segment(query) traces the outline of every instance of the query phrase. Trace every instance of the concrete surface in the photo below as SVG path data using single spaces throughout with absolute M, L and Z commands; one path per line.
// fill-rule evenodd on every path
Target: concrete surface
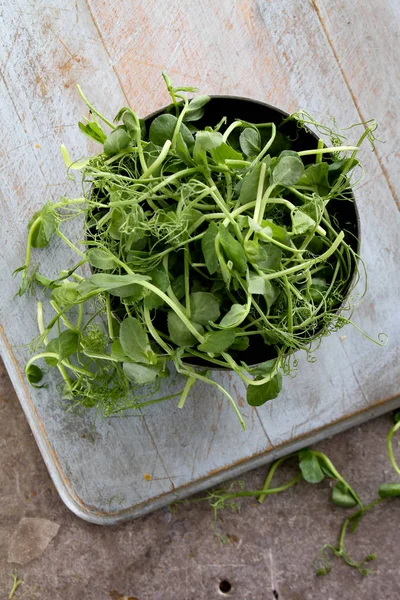
M 231 540 L 223 545 L 213 533 L 212 512 L 207 502 L 185 501 L 172 510 L 163 509 L 145 517 L 114 527 L 91 525 L 75 517 L 63 504 L 56 493 L 4 368 L 0 372 L 0 598 L 8 598 L 14 569 L 24 582 L 13 595 L 16 600 L 152 600 L 210 600 L 223 598 L 264 600 L 396 600 L 400 597 L 398 529 L 400 501 L 389 501 L 378 507 L 362 521 L 357 532 L 348 538 L 348 551 L 358 559 L 375 550 L 378 556 L 373 573 L 366 578 L 335 560 L 331 574 L 325 577 L 315 577 L 312 560 L 324 542 L 335 542 L 345 510 L 330 505 L 328 483 L 313 485 L 302 483 L 279 496 L 272 496 L 261 506 L 252 499 L 243 500 L 239 514 L 228 510 L 222 511 L 217 530 Z M 387 415 L 321 443 L 318 447 L 327 453 L 366 502 L 375 498 L 379 482 L 395 480 L 387 459 L 385 439 L 392 422 L 392 415 Z M 30 519 L 36 526 L 28 528 L 33 536 L 41 534 L 42 554 L 22 565 L 8 562 L 10 545 L 14 544 L 12 559 L 16 558 L 15 537 L 21 529 L 21 519 Z M 258 489 L 264 481 L 266 468 L 259 468 L 242 477 L 246 489 Z M 25 562 L 27 554 L 24 544 L 33 546 L 24 520 L 20 562 Z M 221 581 L 228 581 L 232 588 L 228 594 L 220 593 L 219 588 Z M 282 468 L 281 481 L 292 477 L 293 467 Z M 52 533 L 44 544 L 45 531 L 50 528 Z

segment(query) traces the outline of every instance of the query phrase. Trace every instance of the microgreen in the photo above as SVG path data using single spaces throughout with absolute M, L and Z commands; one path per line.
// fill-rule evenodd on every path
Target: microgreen
M 358 571 L 361 575 L 366 576 L 371 572 L 369 564 L 377 558 L 376 554 L 370 553 L 361 560 L 357 561 L 350 556 L 345 547 L 345 537 L 348 532 L 353 533 L 366 513 L 383 501 L 400 497 L 400 482 L 385 483 L 380 486 L 378 491 L 379 497 L 367 504 L 363 503 L 355 491 L 337 470 L 327 455 L 319 451 L 308 449 L 303 449 L 280 458 L 273 462 L 267 474 L 263 488 L 259 490 L 246 490 L 242 481 L 229 483 L 223 488 L 209 491 L 205 496 L 192 500 L 191 502 L 208 501 L 213 511 L 213 530 L 223 544 L 226 540 L 226 536 L 217 532 L 218 513 L 223 509 L 230 509 L 236 512 L 240 511 L 241 506 L 237 499 L 249 497 L 256 498 L 262 504 L 267 496 L 285 491 L 301 481 L 313 484 L 321 483 L 326 479 L 333 483 L 331 496 L 331 500 L 334 505 L 346 509 L 357 507 L 355 511 L 345 518 L 341 526 L 337 545 L 329 543 L 324 544 L 318 553 L 314 561 L 316 576 L 328 575 L 332 569 L 331 559 L 335 557 L 341 560 L 348 566 Z M 297 463 L 299 472 L 287 482 L 272 488 L 272 482 L 278 469 L 286 462 Z M 395 414 L 395 424 L 391 429 L 387 437 L 390 463 L 398 476 L 400 471 L 393 454 L 392 443 L 393 436 L 400 427 L 400 411 Z
M 24 583 L 24 581 L 22 579 L 18 579 L 18 574 L 15 572 L 14 571 L 11 575 L 13 580 L 12 587 L 9 596 L 8 595 L 9 600 L 10 600 L 14 597 L 15 593 L 20 585 Z
M 99 112 L 77 88 L 92 116 L 78 127 L 86 135 L 102 145 L 99 154 L 74 163 L 64 146 L 61 151 L 68 168 L 82 172 L 84 196 L 45 204 L 29 221 L 26 255 L 19 295 L 40 284 L 47 292 L 54 315 L 45 326 L 40 303 L 40 335 L 31 346 L 38 352 L 27 362 L 26 375 L 32 386 L 42 382 L 43 372 L 36 363 L 41 361 L 58 369 L 64 381 L 63 396 L 74 406 L 96 407 L 106 415 L 143 404 L 142 396 L 158 390 L 169 360 L 191 382 L 182 389 L 181 407 L 196 379 L 207 382 L 225 393 L 244 426 L 234 399 L 208 375 L 190 364 L 231 369 L 248 385 L 248 404 L 258 407 L 277 396 L 282 386 L 282 374 L 294 370 L 293 352 L 303 348 L 311 358 L 312 342 L 352 321 L 337 312 L 358 274 L 358 257 L 351 234 L 340 229 L 336 203 L 351 203 L 351 172 L 358 164 L 356 155 L 361 142 L 373 133 L 376 124 L 369 123 L 356 145 L 346 145 L 346 140 L 301 112 L 288 117 L 300 129 L 313 123 L 331 138 L 331 148 L 316 140 L 315 149 L 294 150 L 284 122 L 255 124 L 239 120 L 229 123 L 223 118 L 216 126 L 196 127 L 207 118 L 208 96 L 186 97 L 195 89 L 173 86 L 167 75 L 163 74 L 173 105 L 146 123 L 129 107 L 123 107 L 112 122 Z M 79 256 L 78 264 L 53 281 L 30 267 L 32 248 L 47 248 L 55 235 Z M 68 222 L 84 217 L 83 243 L 78 247 L 68 238 Z M 265 356 L 251 354 L 252 344 L 265 348 Z M 86 276 L 79 270 L 87 262 L 94 274 Z M 264 360 L 264 369 L 248 366 Z

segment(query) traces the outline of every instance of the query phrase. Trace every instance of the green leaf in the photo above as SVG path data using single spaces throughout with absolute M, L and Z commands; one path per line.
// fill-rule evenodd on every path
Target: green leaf
M 82 121 L 77 123 L 80 129 L 85 135 L 98 142 L 103 144 L 107 137 L 101 128 L 97 123 L 91 121 L 83 125 Z
M 120 341 L 122 349 L 127 356 L 134 361 L 140 363 L 154 363 L 154 354 L 149 343 L 149 340 L 147 335 L 139 320 L 133 317 L 126 317 L 122 322 L 120 326 Z
M 256 386 L 249 384 L 247 390 L 247 394 L 246 398 L 249 405 L 257 407 L 262 405 L 269 400 L 276 398 L 280 392 L 282 388 L 282 377 L 281 373 L 277 373 L 276 375 L 272 377 L 270 381 L 258 386 Z
M 184 297 L 185 293 L 185 275 L 181 274 L 173 280 L 171 285 L 172 289 L 173 292 L 177 299 L 179 300 Z
M 56 287 L 52 290 L 51 295 L 51 299 L 61 308 L 72 305 L 75 303 L 78 297 L 78 284 L 75 282 L 64 282 L 63 284 Z
M 129 304 L 132 304 L 139 301 L 143 299 L 147 291 L 144 287 L 139 284 L 133 283 L 135 284 L 128 285 L 121 287 L 117 287 L 109 291 L 110 295 L 122 298 Z
M 112 131 L 107 137 L 104 143 L 104 153 L 110 156 L 117 154 L 122 150 L 126 148 L 131 144 L 132 140 L 130 136 L 125 129 L 120 128 Z
M 250 271 L 249 276 L 248 291 L 252 294 L 259 294 L 263 295 L 267 293 L 267 281 L 263 277 L 256 274 Z
M 42 379 L 43 377 L 43 371 L 37 366 L 33 364 L 31 364 L 26 370 L 26 376 L 27 378 L 29 383 L 35 387 Z
M 244 249 L 247 259 L 251 262 L 257 264 L 264 258 L 266 258 L 266 251 L 262 248 L 257 240 L 249 240 L 244 242 Z
M 173 135 L 178 121 L 177 117 L 171 114 L 162 114 L 154 119 L 150 126 L 149 137 L 150 141 L 157 146 L 162 147 L 167 140 L 172 140 Z M 194 145 L 194 138 L 186 126 L 182 123 L 179 130 L 183 140 L 189 149 Z
M 191 293 L 200 292 L 206 292 L 210 291 L 211 295 L 213 293 L 204 284 L 204 280 L 202 281 L 198 279 L 192 279 Z
M 318 483 L 322 481 L 325 476 L 320 464 L 318 457 L 314 455 L 311 451 L 307 450 L 302 450 L 299 455 L 300 460 L 299 465 L 300 469 L 305 480 L 310 483 Z
M 144 306 L 149 310 L 155 310 L 159 308 L 164 304 L 164 300 L 154 292 L 146 293 L 144 297 Z
M 219 354 L 227 349 L 234 343 L 236 336 L 234 330 L 224 330 L 215 332 L 207 333 L 204 335 L 205 341 L 197 347 L 199 351 L 210 353 Z
M 129 380 L 135 383 L 140 385 L 147 384 L 154 382 L 158 375 L 161 368 L 155 366 L 151 366 L 140 364 L 128 362 L 123 362 L 123 369 L 124 373 Z
M 239 139 L 241 149 L 245 155 L 251 157 L 256 156 L 260 153 L 261 149 L 261 139 L 260 134 L 258 130 L 250 127 L 246 127 L 242 132 Z
M 227 264 L 225 261 L 224 257 L 220 254 L 218 257 L 219 266 L 222 277 L 228 291 L 229 291 L 230 287 L 231 277 L 232 277 L 230 268 L 228 268 Z M 232 263 L 231 264 L 233 267 Z
M 227 159 L 238 160 L 243 160 L 242 154 L 233 149 L 233 148 L 224 142 L 217 147 L 210 150 L 210 153 L 214 161 L 218 164 L 224 164 Z
M 314 302 L 320 302 L 325 294 L 328 288 L 328 284 L 324 279 L 318 278 L 312 278 L 311 285 L 309 289 L 309 293 L 311 298 Z
M 176 152 L 178 156 L 186 165 L 191 166 L 194 164 L 187 145 L 183 139 L 182 134 L 179 132 L 176 138 Z
M 359 164 L 359 161 L 355 159 L 355 160 L 348 158 L 346 159 L 342 159 L 334 162 L 328 165 L 328 181 L 331 186 L 339 177 L 342 173 L 348 166 L 351 161 L 352 165 L 350 171 Z
M 286 229 L 278 225 L 269 219 L 262 220 L 262 227 L 271 238 L 272 233 L 272 238 L 286 245 L 290 244 L 290 238 Z M 268 232 L 268 228 L 270 229 L 271 233 Z
M 266 293 L 264 294 L 264 298 L 269 308 L 270 307 L 275 303 L 275 302 L 278 298 L 280 294 L 280 289 L 268 280 L 266 288 Z
M 31 245 L 35 248 L 42 248 L 47 247 L 52 237 L 57 229 L 57 218 L 51 203 L 46 203 L 41 210 L 36 212 L 28 223 L 28 231 L 30 231 L 37 219 L 40 218 L 40 221 L 36 224 L 32 230 Z
M 330 185 L 328 180 L 328 176 L 329 168 L 328 163 L 324 162 L 319 162 L 321 163 L 311 165 L 306 168 L 303 175 L 299 181 L 298 180 L 298 185 L 303 185 L 311 187 L 319 196 L 326 196 L 330 191 Z
M 275 139 L 269 149 L 269 154 L 272 156 L 276 156 L 283 151 L 287 151 L 291 146 L 292 142 L 288 138 L 287 136 L 283 135 L 280 131 L 276 131 Z M 267 128 L 260 130 L 261 136 L 261 148 L 270 140 L 271 130 Z
M 276 364 L 276 359 L 270 359 L 270 360 L 260 363 L 254 367 L 249 368 L 249 372 L 253 375 L 256 376 L 260 376 L 260 378 L 266 377 L 268 375 L 272 372 Z
M 76 289 L 78 294 L 79 298 L 80 299 L 88 294 L 92 292 L 98 292 L 100 288 L 90 281 L 90 278 L 85 278 L 87 279 L 84 279 L 78 284 Z
M 117 359 L 121 362 L 125 361 L 129 358 L 125 353 L 122 348 L 122 346 L 120 341 L 117 337 L 113 342 L 111 346 L 111 356 Z
M 348 507 L 353 507 L 358 504 L 352 495 L 348 488 L 343 485 L 339 480 L 332 488 L 332 501 L 335 505 L 347 508 Z
M 96 268 L 103 270 L 111 270 L 117 267 L 117 263 L 114 257 L 108 252 L 99 248 L 92 248 L 87 251 L 86 255 L 88 259 L 89 264 Z
M 111 291 L 110 292 L 111 295 L 116 295 L 119 297 L 124 299 L 125 304 L 132 305 L 143 300 L 144 297 L 150 292 L 145 288 L 139 284 L 132 284 L 131 286 L 127 286 L 123 288 Z
M 282 258 L 282 252 L 280 248 L 274 244 L 269 243 L 263 245 L 262 249 L 263 253 L 261 260 L 260 259 L 258 263 L 258 267 L 266 271 L 275 271 L 279 270 Z
M 304 173 L 304 166 L 300 157 L 292 155 L 284 155 L 283 157 L 279 158 L 272 172 L 272 181 L 275 185 L 292 186 L 298 182 Z
M 120 208 L 113 208 L 111 214 L 108 232 L 111 238 L 117 240 L 121 240 L 121 234 L 120 229 L 127 219 L 127 214 Z
M 198 343 L 198 341 L 194 336 L 187 328 L 178 315 L 173 311 L 168 312 L 168 327 L 169 335 L 172 341 L 178 346 L 183 347 L 187 347 L 192 346 Z M 203 328 L 199 323 L 192 322 L 192 324 L 199 333 L 203 333 Z
M 138 127 L 136 121 L 132 113 L 129 108 L 123 115 L 122 119 L 125 127 L 130 136 L 133 141 L 137 138 L 138 131 Z
M 35 282 L 45 288 L 49 288 L 52 289 L 54 285 L 55 286 L 60 285 L 62 284 L 57 284 L 52 282 L 54 281 L 44 276 L 37 272 L 35 272 Z
M 240 273 L 244 273 L 247 268 L 247 261 L 243 246 L 230 234 L 227 228 L 222 225 L 219 228 L 219 233 L 221 245 L 223 248 L 228 259 L 231 260 L 236 270 Z
M 219 302 L 211 293 L 205 292 L 197 292 L 190 294 L 190 301 L 191 317 L 193 321 L 202 325 L 207 325 L 210 321 L 214 321 L 218 319 L 220 315 Z
M 221 321 L 218 325 L 219 327 L 224 329 L 228 329 L 236 327 L 242 323 L 247 316 L 248 312 L 246 305 L 233 304 L 228 312 L 224 316 Z
M 46 349 L 47 352 L 53 352 L 58 354 L 58 359 L 48 357 L 44 359 L 46 363 L 52 366 L 56 366 L 61 361 L 73 354 L 77 352 L 79 345 L 79 336 L 77 333 L 70 330 L 65 330 L 56 338 L 53 339 L 47 344 Z
M 113 122 L 116 123 L 121 120 L 126 112 L 132 110 L 127 107 L 122 107 L 118 112 L 115 117 L 114 116 Z
M 211 275 L 217 271 L 219 263 L 215 247 L 215 239 L 218 233 L 218 229 L 217 225 L 213 222 L 211 222 L 208 227 L 204 235 L 201 240 L 201 247 L 205 262 L 208 270 Z
M 250 342 L 250 338 L 247 336 L 239 336 L 241 337 L 236 337 L 235 342 L 231 345 L 231 350 L 239 351 L 241 352 L 246 350 L 249 346 Z
M 190 122 L 198 120 L 203 116 L 204 112 L 204 106 L 210 101 L 210 97 L 205 95 L 201 95 L 194 98 L 190 101 L 188 109 L 184 115 L 183 122 Z
M 160 290 L 164 292 L 168 289 L 170 285 L 170 281 L 167 274 L 163 268 L 158 268 L 154 270 L 150 273 L 150 274 L 152 281 L 153 284 Z
M 299 209 L 292 213 L 292 221 L 293 233 L 297 235 L 301 235 L 307 232 L 316 227 L 316 222 L 309 216 L 303 212 Z
M 279 289 L 274 286 L 269 280 L 265 280 L 264 277 L 257 275 L 254 273 L 250 273 L 249 278 L 248 291 L 252 294 L 259 294 L 263 295 L 269 307 L 273 304 L 277 298 L 279 294 Z
M 240 183 L 239 190 L 237 185 L 235 190 L 239 192 L 239 196 L 238 200 L 241 206 L 243 205 L 256 200 L 257 193 L 260 176 L 261 167 L 261 163 L 259 163 L 247 173 Z M 263 188 L 263 192 L 265 191 L 268 184 L 268 177 L 265 177 Z
M 256 240 L 253 240 L 245 242 L 244 247 L 246 255 L 249 261 L 256 265 L 261 269 L 267 271 L 275 271 L 280 269 L 280 265 L 282 258 L 282 252 L 279 247 L 271 243 L 261 244 Z
M 98 288 L 107 291 L 112 295 L 124 298 L 134 295 L 137 291 L 140 284 L 136 283 L 137 280 L 147 281 L 151 280 L 149 276 L 135 275 L 96 274 L 85 280 L 89 285 L 93 285 Z
M 207 166 L 208 162 L 207 159 L 206 152 L 213 150 L 219 147 L 223 142 L 223 137 L 221 133 L 217 132 L 202 131 L 198 131 L 196 135 L 193 153 L 193 157 L 195 162 L 201 166 Z

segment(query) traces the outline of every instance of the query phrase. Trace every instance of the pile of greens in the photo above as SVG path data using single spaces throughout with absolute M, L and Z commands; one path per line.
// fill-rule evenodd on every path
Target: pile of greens
M 38 303 L 39 336 L 32 345 L 36 354 L 27 362 L 26 373 L 31 384 L 39 386 L 43 376 L 38 360 L 58 369 L 63 379 L 62 394 L 73 406 L 95 407 L 107 415 L 160 400 L 145 400 L 159 389 L 161 378 L 168 376 L 168 363 L 172 361 L 177 371 L 188 379 L 178 402 L 181 407 L 196 380 L 210 383 L 226 395 L 244 426 L 234 399 L 206 371 L 211 368 L 232 368 L 248 386 L 247 402 L 256 407 L 277 396 L 282 387 L 282 374 L 289 373 L 297 363 L 292 354 L 302 348 L 312 361 L 313 342 L 352 321 L 337 312 L 357 276 L 357 240 L 340 228 L 332 203 L 347 205 L 352 201 L 350 174 L 358 162 L 356 156 L 363 139 L 373 139 L 374 122 L 368 123 L 355 146 L 347 145 L 345 138 L 322 126 L 302 111 L 277 124 L 221 120 L 217 125 L 200 127 L 209 96 L 186 97 L 193 88 L 173 87 L 167 75 L 163 75 L 173 102 L 163 113 L 145 122 L 126 106 L 120 110 L 112 123 L 99 113 L 81 93 L 91 117 L 79 125 L 82 132 L 100 144 L 100 154 L 73 163 L 65 147 L 61 147 L 68 171 L 81 170 L 84 196 L 45 204 L 29 222 L 26 260 L 22 268 L 21 295 L 35 283 L 46 289 L 56 315 L 45 325 L 42 302 Z M 46 248 L 55 234 L 77 253 L 77 264 L 51 281 L 35 268 L 30 272 L 31 248 Z M 331 140 L 328 148 L 320 138 L 313 149 L 292 151 L 292 141 L 284 132 L 287 121 L 296 122 L 299 134 L 311 123 Z M 83 216 L 85 230 L 79 249 L 65 234 L 69 221 Z M 84 277 L 84 263 L 91 266 L 91 274 Z

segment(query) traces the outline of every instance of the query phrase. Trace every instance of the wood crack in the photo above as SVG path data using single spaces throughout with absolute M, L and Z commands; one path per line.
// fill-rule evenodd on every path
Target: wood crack
M 341 63 L 339 55 L 335 47 L 324 20 L 316 0 L 310 0 L 316 12 L 331 49 L 343 79 L 349 92 L 355 107 L 362 123 L 367 122 L 363 115 L 361 108 L 347 76 Z M 400 207 L 400 199 L 391 183 L 388 171 L 381 158 L 377 149 L 375 147 L 375 155 L 391 194 L 399 209 Z

